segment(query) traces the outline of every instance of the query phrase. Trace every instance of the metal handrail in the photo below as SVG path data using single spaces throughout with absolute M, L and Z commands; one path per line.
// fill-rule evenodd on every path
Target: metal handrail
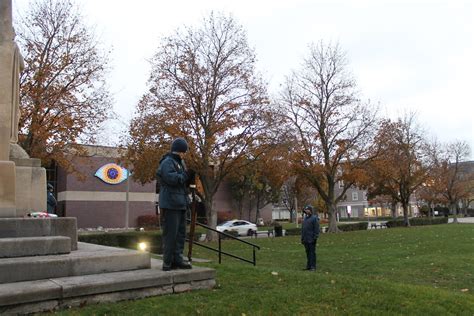
M 224 232 L 221 232 L 213 228 L 203 224 L 196 222 L 196 224 L 202 227 L 215 232 L 218 233 L 218 249 L 216 249 L 195 241 L 192 243 L 194 244 L 213 251 L 218 252 L 219 256 L 219 264 L 221 264 L 222 258 L 222 254 L 238 259 L 242 261 L 250 263 L 256 266 L 256 254 L 255 249 L 261 250 L 259 246 L 250 242 L 246 241 L 232 235 L 228 234 Z M 232 254 L 224 251 L 222 251 L 222 247 L 221 242 L 222 236 L 232 239 L 237 240 L 252 247 L 253 253 L 253 259 L 252 261 Z M 187 219 L 188 222 L 191 222 L 191 219 Z M 189 241 L 188 237 L 185 239 Z M 192 238 L 195 236 L 189 236 Z

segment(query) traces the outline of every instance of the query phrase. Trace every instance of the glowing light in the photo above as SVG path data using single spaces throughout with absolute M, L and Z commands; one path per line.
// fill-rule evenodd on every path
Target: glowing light
M 127 169 L 120 166 L 114 163 L 110 163 L 101 167 L 96 171 L 95 176 L 102 180 L 103 181 L 108 184 L 118 184 L 122 182 L 127 179 L 129 175 L 129 171 Z
M 148 247 L 147 243 L 143 242 L 139 242 L 141 243 L 138 243 L 138 249 L 141 251 L 146 251 Z

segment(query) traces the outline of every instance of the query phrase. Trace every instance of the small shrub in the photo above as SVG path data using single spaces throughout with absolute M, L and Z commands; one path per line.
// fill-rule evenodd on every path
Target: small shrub
M 157 215 L 142 215 L 137 217 L 137 225 L 138 227 L 151 228 L 157 228 L 158 226 L 159 219 Z
M 436 206 L 434 209 L 435 215 L 437 212 L 438 216 L 449 216 L 449 214 L 450 212 L 448 207 L 440 206 Z
M 301 235 L 301 228 L 290 228 L 285 230 L 285 235 L 288 236 L 296 236 Z
M 235 236 L 233 237 L 238 237 L 239 235 L 237 231 L 226 231 L 225 233 L 228 235 Z M 224 235 L 222 235 L 220 236 L 224 239 L 228 238 L 226 239 L 232 239 Z
M 337 226 L 339 230 L 344 231 L 354 231 L 363 230 L 367 230 L 368 226 L 368 222 L 359 222 L 357 223 L 345 224 L 341 224 Z
M 448 222 L 448 218 L 446 217 L 424 218 L 419 217 L 417 218 L 411 218 L 409 219 L 411 227 L 412 226 L 434 225 L 439 224 L 447 224 Z M 395 220 L 387 221 L 386 225 L 387 225 L 388 228 L 399 227 L 404 227 L 405 223 L 404 219 L 397 219 Z
M 125 233 L 99 233 L 95 234 L 83 235 L 78 236 L 78 241 L 83 242 L 114 247 L 118 247 L 132 249 L 137 250 L 137 246 L 139 242 L 146 242 L 149 246 L 149 251 L 153 253 L 162 253 L 162 238 L 161 234 L 154 232 L 127 232 Z
M 220 224 L 227 221 L 232 220 L 232 214 L 229 210 L 229 212 L 217 212 L 217 223 Z
M 469 207 L 466 211 L 467 215 L 473 217 L 474 217 L 474 209 L 470 208 Z
M 272 222 L 271 225 L 271 226 L 276 227 L 282 227 L 282 224 L 278 221 L 276 220 Z
M 425 205 L 423 205 L 419 210 L 422 215 L 424 216 L 428 216 L 430 214 L 431 210 L 429 206 Z
M 387 228 L 400 227 L 405 226 L 405 224 L 404 219 L 396 219 L 394 220 L 390 220 L 386 222 L 386 224 Z

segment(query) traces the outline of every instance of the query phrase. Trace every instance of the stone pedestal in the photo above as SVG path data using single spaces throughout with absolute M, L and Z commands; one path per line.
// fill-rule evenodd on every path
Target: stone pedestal
M 8 117 L 11 113 L 11 109 L 9 108 L 7 104 L 0 102 L 0 161 L 5 161 L 9 160 L 10 144 L 10 127 L 9 122 L 5 122 L 4 117 Z M 0 91 L 0 100 L 3 99 L 5 92 Z M 2 67 L 1 60 L 1 51 L 2 49 L 0 44 L 0 67 Z M 1 69 L 0 73 L 4 73 L 3 68 L 0 68 Z M 1 81 L 0 83 L 0 89 L 2 89 Z
M 15 187 L 16 203 L 16 217 L 22 217 L 31 212 L 46 212 L 47 208 L 46 204 L 47 200 L 46 187 L 46 170 L 41 167 L 41 161 L 38 159 L 33 159 L 30 158 L 26 159 L 13 159 L 16 165 L 16 183 Z
M 11 217 L 16 217 L 16 197 L 15 192 L 16 172 L 15 163 L 11 161 L 0 161 L 0 218 Z
M 16 200 L 16 217 L 22 217 L 31 212 L 39 212 L 46 211 L 47 194 L 46 191 L 46 170 L 42 168 L 40 159 L 30 158 L 26 152 L 17 144 L 10 144 L 9 158 L 15 165 L 15 180 L 16 184 L 14 185 Z

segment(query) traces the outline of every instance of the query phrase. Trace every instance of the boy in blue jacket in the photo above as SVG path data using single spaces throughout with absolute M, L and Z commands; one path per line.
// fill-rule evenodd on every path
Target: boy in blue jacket
M 316 271 L 316 245 L 319 234 L 320 228 L 319 219 L 317 215 L 313 213 L 313 208 L 309 205 L 304 207 L 303 211 L 304 215 L 304 219 L 302 224 L 301 237 L 301 242 L 305 248 L 307 259 L 306 270 L 311 271 Z

